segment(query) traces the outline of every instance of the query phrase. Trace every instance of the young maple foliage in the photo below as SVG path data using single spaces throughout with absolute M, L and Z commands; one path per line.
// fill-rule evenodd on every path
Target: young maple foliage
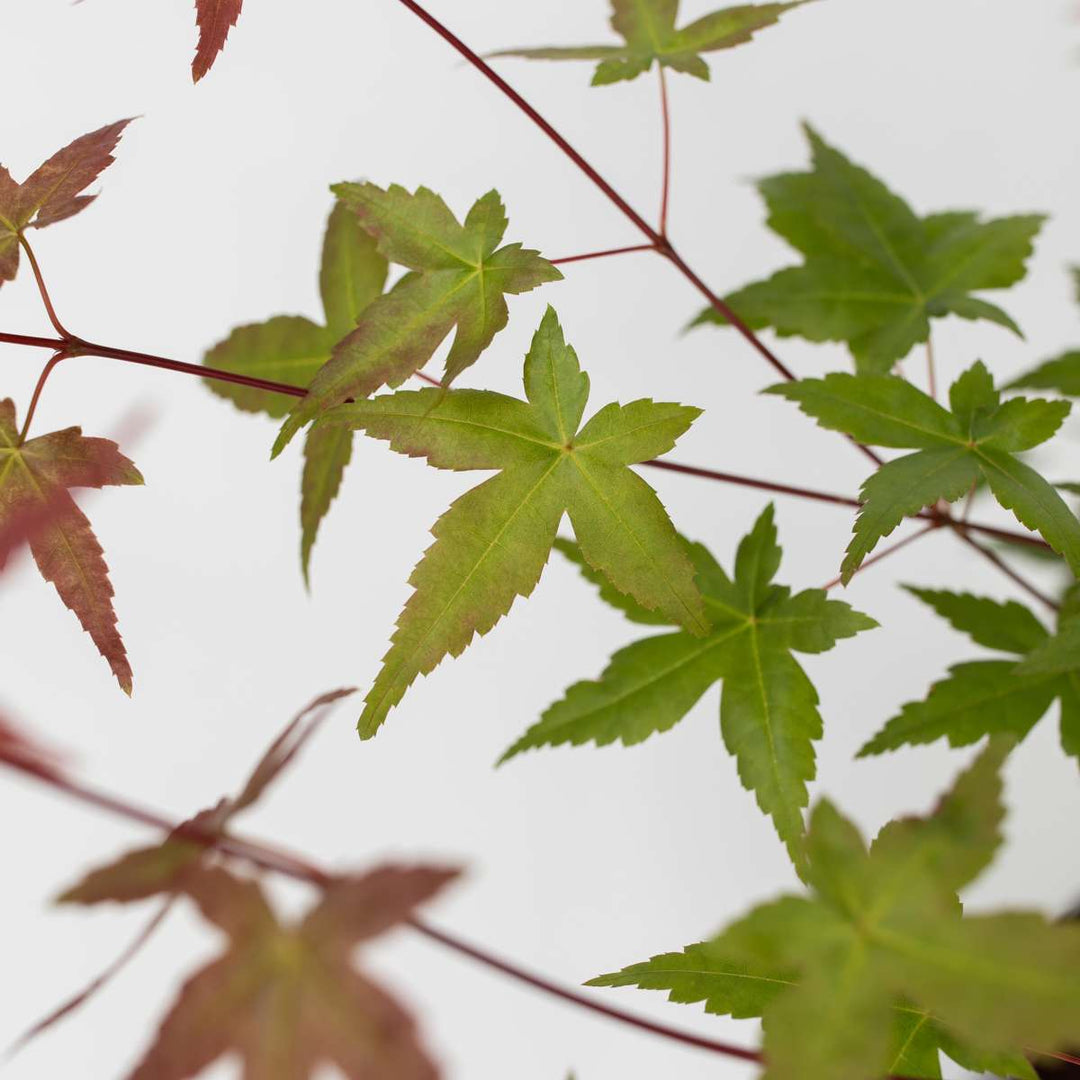
M 190 877 L 184 888 L 205 918 L 229 937 L 226 951 L 188 979 L 157 1033 L 156 1040 L 130 1075 L 128 1080 L 187 1080 L 227 1053 L 239 1054 L 247 1080 L 308 1080 L 321 1065 L 334 1064 L 351 1080 L 434 1080 L 440 1073 L 421 1043 L 412 1017 L 392 996 L 355 967 L 351 958 L 357 945 L 372 940 L 408 919 L 420 904 L 432 898 L 459 875 L 454 869 L 386 865 L 362 876 L 339 878 L 296 926 L 279 923 L 256 882 L 238 879 L 220 868 L 203 868 Z
M 456 327 L 455 339 L 445 362 L 444 384 L 449 385 L 458 374 L 474 363 L 509 319 L 505 295 L 525 293 L 544 283 L 562 279 L 561 272 L 537 252 L 514 242 L 500 247 L 508 222 L 500 196 L 493 189 L 475 202 L 462 226 L 437 194 L 421 186 L 414 194 L 395 184 L 384 190 L 373 184 L 342 183 L 331 188 L 377 242 L 379 252 L 410 271 L 385 295 L 370 304 L 361 314 L 355 329 L 334 348 L 332 359 L 316 374 L 306 397 L 295 404 L 273 448 L 276 457 L 305 423 L 347 399 L 366 397 L 384 385 L 396 387 L 425 365 L 450 331 Z
M 684 1003 L 704 1002 L 708 1013 L 764 1018 L 765 1080 L 864 1080 L 872 1076 L 941 1077 L 939 1051 L 971 1070 L 1036 1080 L 1024 1049 L 1052 1050 L 1075 1038 L 1080 1002 L 1080 925 L 1049 925 L 1040 915 L 1024 913 L 964 916 L 956 894 L 990 864 L 1001 842 L 1001 764 L 1014 743 L 1001 735 L 988 746 L 927 819 L 899 819 L 884 827 L 868 851 L 858 830 L 826 800 L 816 804 L 806 837 L 810 896 L 786 896 L 757 908 L 714 938 L 592 980 L 590 985 L 669 990 L 669 1000 Z
M 194 871 L 203 864 L 208 851 L 213 847 L 212 837 L 227 837 L 227 827 L 234 817 L 255 804 L 293 761 L 306 742 L 317 730 L 328 707 L 356 692 L 350 687 L 319 695 L 292 719 L 257 762 L 237 797 L 223 799 L 182 824 L 161 843 L 131 851 L 105 866 L 90 871 L 79 882 L 65 890 L 57 898 L 58 903 L 93 905 L 104 902 L 129 903 L 178 891 Z
M 860 372 L 885 373 L 930 335 L 930 318 L 949 315 L 988 320 L 1020 334 L 1019 326 L 1001 309 L 973 293 L 1007 288 L 1023 278 L 1033 241 L 1046 217 L 1032 214 L 982 221 L 974 211 L 955 211 L 920 217 L 884 184 L 829 145 L 813 129 L 805 127 L 814 165 L 808 173 L 781 173 L 758 182 L 769 212 L 768 226 L 804 256 L 804 262 L 730 294 L 725 300 L 752 329 L 773 328 L 781 337 L 797 335 L 815 342 L 846 341 Z M 723 315 L 710 306 L 692 324 L 727 324 Z
M 447 654 L 458 656 L 477 634 L 485 634 L 506 614 L 516 597 L 530 595 L 542 573 L 563 515 L 568 513 L 585 560 L 621 591 L 698 637 L 708 634 L 711 627 L 689 557 L 654 490 L 628 467 L 668 451 L 701 412 L 696 408 L 644 399 L 626 405 L 608 404 L 581 426 L 590 385 L 550 306 L 534 337 L 524 365 L 525 401 L 489 391 L 432 388 L 394 393 L 337 407 L 319 422 L 363 429 L 401 454 L 424 457 L 435 468 L 497 470 L 497 474 L 456 500 L 431 530 L 436 539 L 410 577 L 414 591 L 399 618 L 393 642 L 366 700 L 358 728 L 363 738 L 372 736 L 418 675 L 430 672 Z
M 325 324 L 321 325 L 301 316 L 280 316 L 234 329 L 227 339 L 212 347 L 204 357 L 204 364 L 231 372 L 306 387 L 330 359 L 336 345 L 354 329 L 363 313 L 383 291 L 388 271 L 387 259 L 377 251 L 374 239 L 361 227 L 354 214 L 339 202 L 331 212 L 324 236 L 319 282 Z M 305 441 L 301 491 L 301 561 L 305 582 L 309 580 L 310 557 L 320 525 L 337 494 L 352 453 L 352 433 L 343 427 L 312 428 Z M 209 379 L 206 387 L 246 412 L 260 412 L 277 420 L 288 415 L 292 400 L 272 391 Z
M 74 216 L 86 208 L 97 196 L 80 194 L 115 160 L 112 153 L 130 120 L 122 120 L 80 137 L 52 156 L 20 184 L 15 182 L 6 168 L 0 164 L 0 285 L 15 278 L 19 266 L 21 238 L 28 228 L 43 228 Z
M 101 488 L 108 485 L 141 485 L 144 480 L 132 462 L 122 455 L 115 443 L 105 439 L 83 437 L 80 427 L 71 427 L 23 442 L 17 425 L 14 402 L 8 399 L 0 401 L 0 532 L 7 522 L 18 522 L 36 507 L 42 510 L 25 537 L 43 578 L 52 583 L 66 606 L 73 611 L 107 662 L 125 693 L 132 692 L 132 673 L 113 607 L 113 591 L 101 547 L 89 523 L 68 492 L 77 487 Z
M 880 539 L 890 534 L 903 519 L 942 499 L 952 502 L 967 494 L 978 482 L 985 481 L 1000 504 L 1027 527 L 1040 533 L 1053 550 L 1063 556 L 1074 574 L 1080 574 L 1080 523 L 1051 484 L 1016 455 L 1051 439 L 1071 410 L 1068 402 L 1018 398 L 1002 401 L 985 366 L 980 360 L 954 381 L 949 393 L 951 412 L 908 382 L 896 376 L 832 373 L 821 379 L 804 379 L 771 387 L 766 391 L 793 400 L 822 427 L 847 434 L 863 443 L 917 451 L 885 463 L 861 485 L 862 504 L 842 566 L 842 579 L 846 584 Z
M 611 27 L 626 43 L 622 46 L 598 45 L 594 46 L 521 48 L 501 50 L 490 55 L 549 60 L 600 60 L 592 80 L 592 85 L 603 85 L 630 80 L 649 70 L 654 63 L 707 80 L 711 71 L 701 54 L 727 49 L 750 41 L 755 32 L 777 23 L 784 13 L 812 0 L 781 3 L 748 4 L 717 10 L 681 27 L 677 27 L 679 0 L 612 0 Z
M 1052 390 L 1071 397 L 1080 397 L 1080 348 L 1064 352 L 1061 356 L 1047 361 L 1008 384 L 1008 388 L 1041 389 Z M 1080 303 L 1080 266 L 1072 270 L 1076 299 Z
M 226 43 L 229 32 L 237 22 L 241 13 L 243 0 L 195 0 L 196 12 L 196 20 L 199 32 L 196 54 L 192 63 L 193 82 L 197 82 L 207 74 Z
M 585 743 L 634 745 L 677 724 L 712 684 L 723 681 L 720 715 L 721 731 L 727 749 L 736 757 L 740 778 L 772 820 L 797 865 L 802 860 L 803 810 L 808 803 L 807 782 L 815 776 L 814 742 L 824 733 L 816 692 L 793 652 L 820 653 L 833 648 L 838 640 L 878 626 L 876 622 L 842 602 L 828 599 L 823 589 L 809 589 L 792 596 L 790 588 L 772 583 L 782 558 L 770 504 L 738 547 L 732 580 L 702 544 L 687 544 L 711 626 L 709 635 L 699 638 L 683 630 L 645 638 L 617 651 L 598 681 L 576 683 L 503 756 L 502 761 L 535 747 Z M 603 583 L 600 594 L 635 622 L 654 623 L 665 621 Z M 582 566 L 581 554 L 564 541 L 560 548 Z
M 906 745 L 926 744 L 946 737 L 952 747 L 968 745 L 991 733 L 1006 732 L 1022 740 L 1055 700 L 1060 702 L 1060 741 L 1065 752 L 1080 761 L 1080 595 L 1072 589 L 1059 613 L 1056 633 L 1051 634 L 1029 609 L 1016 601 L 1001 602 L 965 593 L 907 587 L 909 591 L 977 644 L 1009 655 L 1013 658 L 966 662 L 951 666 L 949 678 L 933 684 L 925 700 L 907 704 L 859 751 L 860 756 L 876 755 Z

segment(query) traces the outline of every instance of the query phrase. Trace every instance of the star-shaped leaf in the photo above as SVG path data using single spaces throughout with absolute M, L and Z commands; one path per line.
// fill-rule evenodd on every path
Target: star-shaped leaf
M 362 737 L 372 736 L 418 675 L 430 672 L 447 654 L 458 656 L 474 637 L 493 628 L 519 595 L 529 596 L 540 577 L 564 513 L 568 513 L 586 562 L 637 603 L 700 636 L 709 632 L 709 622 L 689 558 L 655 492 L 629 466 L 667 452 L 700 413 L 696 408 L 647 400 L 605 406 L 581 427 L 590 384 L 566 342 L 554 310 L 548 308 L 523 367 L 526 401 L 487 391 L 431 389 L 398 392 L 342 406 L 328 414 L 321 424 L 344 424 L 389 442 L 391 449 L 410 456 L 422 456 L 436 468 L 498 470 L 497 474 L 460 497 L 431 529 L 436 539 L 411 576 L 414 592 L 400 615 L 391 647 L 366 701 L 359 727 Z
M 229 33 L 238 20 L 241 13 L 243 0 L 195 0 L 197 25 L 199 32 L 197 51 L 192 63 L 193 80 L 197 82 L 207 74 L 224 46 Z
M 442 868 L 385 866 L 363 876 L 339 879 L 296 926 L 279 923 L 257 883 L 237 879 L 221 869 L 202 869 L 186 883 L 185 892 L 195 901 L 204 917 L 229 937 L 226 951 L 188 979 L 162 1023 L 154 1041 L 128 1080 L 187 1080 L 227 1053 L 237 1053 L 249 1080 L 307 1080 L 323 1065 L 334 1064 L 351 1080 L 434 1080 L 440 1073 L 420 1041 L 412 1016 L 388 993 L 354 966 L 352 958 L 356 945 L 371 940 L 411 917 L 416 907 L 433 897 L 457 876 L 457 871 Z
M 593 980 L 592 985 L 666 989 L 674 1002 L 704 1002 L 709 1012 L 764 1019 L 766 1080 L 858 1080 L 887 1075 L 939 1078 L 939 1049 L 967 1068 L 1034 1080 L 1024 1049 L 1054 1050 L 1074 1038 L 1080 1007 L 1080 926 L 1048 924 L 1040 915 L 1020 913 L 963 917 L 955 892 L 973 880 L 991 861 L 1000 842 L 1000 765 L 1013 743 L 1005 737 L 991 743 L 929 818 L 900 820 L 886 825 L 868 851 L 857 829 L 825 800 L 812 813 L 807 840 L 809 896 L 787 896 L 759 907 L 711 940 Z
M 696 637 L 682 630 L 645 638 L 618 651 L 598 681 L 576 683 L 502 756 L 504 761 L 530 748 L 566 744 L 635 744 L 678 723 L 712 684 L 723 681 L 719 726 L 726 746 L 736 758 L 741 780 L 772 820 L 796 861 L 800 859 L 807 785 L 816 772 L 813 742 L 823 734 L 817 693 L 793 653 L 824 653 L 839 641 L 878 624 L 840 601 L 828 600 L 822 589 L 809 589 L 792 596 L 790 588 L 772 583 L 782 557 L 770 504 L 738 547 L 733 580 L 729 578 L 701 544 L 688 545 L 712 627 L 707 637 Z M 616 593 L 616 603 L 633 621 L 642 621 L 637 611 Z M 600 593 L 610 601 L 612 589 Z
M 1080 397 L 1080 349 L 1074 349 L 1065 352 L 1060 356 L 1045 362 L 1034 369 L 1025 373 L 1008 385 L 1008 389 L 1017 388 L 1052 390 L 1070 397 Z M 1080 268 L 1074 268 L 1072 272 L 1077 301 L 1080 302 Z
M 4 166 L 0 164 L 0 285 L 15 278 L 19 266 L 20 238 L 29 227 L 43 228 L 76 215 L 97 197 L 80 194 L 114 161 L 112 153 L 130 120 L 122 120 L 80 137 L 52 156 L 19 185 Z
M 334 348 L 332 357 L 311 382 L 308 396 L 295 404 L 272 450 L 275 457 L 302 426 L 330 408 L 352 398 L 364 398 L 384 385 L 396 387 L 425 365 L 446 336 L 456 327 L 454 341 L 445 362 L 444 382 L 448 384 L 479 357 L 509 320 L 505 295 L 530 291 L 543 283 L 562 279 L 560 271 L 536 252 L 515 243 L 500 246 L 508 222 L 499 194 L 493 190 L 477 200 L 461 225 L 438 195 L 423 186 L 412 194 L 396 184 L 385 190 L 369 183 L 343 183 L 332 189 L 376 241 L 380 253 L 410 271 L 385 295 L 365 308 L 355 329 Z
M 758 184 L 769 211 L 768 226 L 805 257 L 802 266 L 788 268 L 727 296 L 726 301 L 753 329 L 772 328 L 781 336 L 797 335 L 816 342 L 846 341 L 861 372 L 887 372 L 918 343 L 928 340 L 931 318 L 953 314 L 968 319 L 987 319 L 1020 334 L 1019 328 L 1002 309 L 973 294 L 1006 288 L 1021 280 L 1044 216 L 1025 215 L 982 221 L 976 212 L 958 211 L 919 217 L 902 199 L 864 169 L 854 164 L 806 127 L 813 158 L 812 172 L 778 174 Z M 723 316 L 711 308 L 702 312 L 694 323 L 726 323 Z
M 336 345 L 354 329 L 362 314 L 382 292 L 389 268 L 385 257 L 376 250 L 375 242 L 343 204 L 337 203 L 330 216 L 325 233 L 319 282 L 324 314 L 324 326 L 300 316 L 277 316 L 267 321 L 238 327 L 224 340 L 208 351 L 203 360 L 207 366 L 306 388 L 330 359 Z M 305 583 L 309 578 L 310 556 L 320 525 L 337 494 L 352 451 L 352 434 L 343 428 L 313 430 L 306 438 L 301 486 L 301 560 Z M 245 411 L 260 412 L 276 419 L 286 416 L 294 400 L 279 393 L 217 380 L 207 380 L 207 387 Z
M 69 494 L 69 488 L 143 484 L 143 477 L 110 440 L 84 437 L 76 426 L 21 442 L 13 401 L 0 400 L 0 533 L 6 523 L 33 518 L 33 524 L 25 535 L 42 576 L 53 584 L 65 605 L 73 611 L 107 662 L 125 693 L 132 693 L 132 673 L 123 642 L 118 632 L 111 585 L 101 547 L 88 521 Z
M 501 50 L 490 55 L 549 60 L 600 60 L 592 81 L 593 85 L 603 85 L 632 79 L 649 70 L 654 63 L 707 80 L 711 70 L 701 54 L 730 48 L 750 41 L 755 32 L 777 23 L 784 13 L 811 0 L 780 3 L 746 4 L 720 9 L 681 27 L 677 27 L 679 0 L 612 0 L 611 28 L 625 41 L 621 46 L 603 45 L 568 47 L 538 47 Z
M 964 593 L 908 587 L 909 591 L 979 645 L 1008 654 L 1010 659 L 980 660 L 953 665 L 948 678 L 934 684 L 924 701 L 908 703 L 860 751 L 860 756 L 879 754 L 906 745 L 926 744 L 945 737 L 953 747 L 972 744 L 988 734 L 1004 732 L 1022 740 L 1055 700 L 1060 701 L 1060 736 L 1064 751 L 1080 761 L 1080 613 L 1066 605 L 1060 614 L 1056 634 L 1051 634 L 1028 608 L 1015 601 L 1001 602 Z
M 224 799 L 185 822 L 161 843 L 133 850 L 110 863 L 91 871 L 57 898 L 57 902 L 90 905 L 106 902 L 128 903 L 178 891 L 194 871 L 205 862 L 204 857 L 213 846 L 207 837 L 227 837 L 227 826 L 236 815 L 251 807 L 294 759 L 303 746 L 319 727 L 328 707 L 356 691 L 346 688 L 319 695 L 294 717 L 260 758 L 237 796 Z
M 1071 409 L 1067 402 L 1014 398 L 1002 403 L 985 366 L 979 361 L 958 378 L 950 390 L 951 412 L 905 380 L 891 375 L 828 374 L 824 379 L 804 379 L 772 387 L 767 391 L 793 400 L 824 428 L 843 432 L 863 443 L 917 451 L 885 463 L 863 483 L 861 492 L 862 504 L 841 569 L 845 584 L 882 537 L 889 535 L 903 519 L 942 499 L 952 502 L 967 494 L 982 479 L 1001 505 L 1013 513 L 1020 523 L 1040 533 L 1052 549 L 1064 557 L 1074 574 L 1080 574 L 1080 524 L 1053 486 L 1017 456 L 1052 437 Z

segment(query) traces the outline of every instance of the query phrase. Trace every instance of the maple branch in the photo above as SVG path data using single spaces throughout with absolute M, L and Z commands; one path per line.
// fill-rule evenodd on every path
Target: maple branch
M 923 528 L 879 552 L 865 559 L 855 570 L 852 577 L 866 569 L 931 532 L 944 526 L 947 522 L 941 519 L 932 521 Z M 834 578 L 820 588 L 827 592 L 842 583 L 843 575 Z
M 930 397 L 937 400 L 937 392 L 934 349 L 933 348 L 932 331 L 927 336 L 926 347 L 927 370 L 928 380 L 928 388 Z
M 336 877 L 302 858 L 258 842 L 224 834 L 191 822 L 179 825 L 162 814 L 86 784 L 52 768 L 39 765 L 31 759 L 9 753 L 6 747 L 0 746 L 0 763 L 53 788 L 73 799 L 139 823 L 245 860 L 261 868 L 324 888 L 336 881 Z M 581 993 L 568 989 L 455 937 L 414 916 L 404 923 L 423 936 L 507 976 L 580 1007 L 637 1028 L 693 1047 L 755 1063 L 763 1061 L 760 1052 L 670 1027 L 600 1003 Z
M 669 205 L 671 166 L 671 122 L 665 66 L 658 63 L 662 121 L 663 167 L 661 205 L 659 219 L 659 235 L 666 237 Z
M 50 323 L 58 334 L 66 341 L 75 340 L 75 336 L 66 329 L 60 320 L 53 305 L 45 282 L 35 255 L 32 248 L 21 231 L 18 235 L 19 243 L 31 267 L 36 284 Z
M 952 526 L 957 536 L 999 569 L 1003 573 L 1024 590 L 1051 610 L 1056 611 L 1061 607 L 1057 602 L 1043 593 L 1005 562 L 996 552 L 978 543 L 968 535 L 968 531 L 976 527 L 972 525 L 953 521 Z
M 21 431 L 18 437 L 18 445 L 25 443 L 35 412 L 45 384 L 53 370 L 59 363 L 70 355 L 63 347 L 53 355 L 45 365 L 34 388 Z
M 604 250 L 550 260 L 552 265 L 559 265 L 635 252 L 656 250 L 654 243 L 643 244 Z

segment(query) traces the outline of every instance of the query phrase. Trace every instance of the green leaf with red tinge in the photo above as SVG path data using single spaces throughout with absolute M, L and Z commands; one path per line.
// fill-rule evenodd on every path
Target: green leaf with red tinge
M 226 1054 L 238 1054 L 247 1080 L 308 1080 L 320 1066 L 334 1064 L 351 1080 L 436 1080 L 439 1071 L 422 1045 L 411 1015 L 386 991 L 356 968 L 352 958 L 355 947 L 402 923 L 457 876 L 455 869 L 385 866 L 363 876 L 339 878 L 297 925 L 279 923 L 257 883 L 238 879 L 219 869 L 201 869 L 184 887 L 205 918 L 228 936 L 227 950 L 188 979 L 162 1023 L 154 1041 L 128 1080 L 187 1080 Z
M 41 511 L 27 538 L 40 573 L 54 586 L 67 607 L 73 611 L 107 662 L 125 693 L 132 693 L 132 674 L 125 648 L 117 628 L 112 588 L 101 548 L 88 521 L 69 494 L 69 488 L 143 484 L 143 478 L 135 467 L 110 440 L 84 437 L 77 426 L 21 442 L 12 400 L 0 401 L 0 531 L 6 523 Z
M 76 215 L 90 204 L 97 196 L 80 194 L 114 161 L 112 153 L 130 120 L 122 120 L 80 137 L 52 156 L 20 184 L 15 181 L 4 166 L 0 164 L 0 284 L 14 279 L 18 270 L 20 255 L 20 238 L 28 228 L 43 228 Z
M 241 14 L 243 0 L 196 0 L 196 18 L 199 36 L 196 54 L 192 63 L 193 82 L 197 82 L 206 75 L 224 47 L 229 33 Z
M 590 384 L 550 307 L 533 339 L 524 367 L 525 400 L 487 391 L 430 388 L 382 395 L 332 409 L 319 423 L 362 429 L 404 455 L 426 458 L 432 467 L 456 470 L 497 470 L 497 474 L 461 496 L 431 529 L 436 539 L 409 578 L 414 590 L 402 612 L 381 669 L 367 697 L 359 726 L 362 737 L 372 737 L 418 676 L 432 671 L 446 655 L 459 656 L 476 636 L 485 634 L 507 613 L 517 596 L 529 596 L 540 578 L 564 514 L 569 515 L 585 561 L 638 603 L 698 636 L 708 633 L 709 622 L 690 560 L 657 494 L 629 466 L 668 452 L 699 414 L 696 408 L 647 400 L 607 405 L 581 426 Z
M 453 329 L 454 341 L 445 362 L 444 384 L 449 385 L 457 375 L 474 363 L 508 321 L 507 295 L 516 295 L 563 277 L 559 270 L 536 252 L 515 243 L 500 245 L 508 223 L 499 193 L 491 191 L 477 200 L 461 225 L 438 195 L 423 186 L 412 193 L 395 184 L 384 190 L 373 184 L 342 183 L 332 189 L 375 240 L 382 255 L 410 271 L 387 293 L 365 308 L 355 329 L 334 347 L 333 356 L 311 382 L 308 396 L 295 404 L 274 445 L 272 456 L 277 456 L 302 426 L 345 400 L 365 398 L 383 386 L 396 387 L 421 369 Z
M 727 49 L 750 41 L 756 32 L 777 23 L 782 15 L 810 0 L 777 3 L 745 4 L 714 11 L 682 27 L 677 27 L 679 0 L 612 0 L 612 28 L 624 41 L 625 45 L 549 46 L 501 50 L 490 55 L 546 60 L 599 60 L 592 85 L 605 85 L 633 79 L 650 69 L 654 63 L 707 80 L 711 77 L 709 68 L 701 54 Z
M 206 366 L 306 388 L 332 356 L 336 344 L 353 330 L 366 308 L 383 292 L 389 263 L 352 212 L 339 202 L 331 212 L 325 231 L 319 280 L 324 316 L 324 326 L 300 316 L 278 316 L 261 323 L 239 326 L 224 340 L 207 351 L 203 361 Z M 305 583 L 309 580 L 311 554 L 321 523 L 339 491 L 345 469 L 351 457 L 352 433 L 338 428 L 332 432 L 310 431 L 305 446 L 301 490 L 301 562 Z M 279 393 L 208 378 L 206 386 L 217 395 L 231 400 L 239 409 L 278 418 L 287 416 L 292 400 Z
M 787 896 L 760 906 L 710 940 L 594 979 L 590 985 L 665 989 L 674 1002 L 704 1002 L 709 1013 L 764 1018 L 766 1080 L 858 1080 L 887 1075 L 940 1078 L 940 1050 L 968 1068 L 1035 1080 L 1024 1050 L 1052 1051 L 1074 1039 L 1080 1008 L 1080 927 L 1051 925 L 1038 915 L 1014 912 L 963 917 L 956 894 L 990 864 L 1001 842 L 1001 766 L 1013 743 L 1001 737 L 992 741 L 928 818 L 896 820 L 885 827 L 868 850 L 858 830 L 825 800 L 812 813 L 807 838 L 810 896 Z

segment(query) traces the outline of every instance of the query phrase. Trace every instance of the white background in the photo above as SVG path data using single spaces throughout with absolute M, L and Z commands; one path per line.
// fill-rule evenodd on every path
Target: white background
M 395 0 L 250 0 L 220 63 L 199 87 L 190 86 L 193 14 L 182 0 L 4 0 L 0 157 L 19 179 L 74 135 L 138 113 L 92 209 L 35 237 L 61 315 L 84 336 L 193 361 L 234 325 L 288 312 L 317 316 L 316 269 L 330 182 L 358 178 L 434 187 L 458 214 L 492 185 L 506 198 L 514 238 L 556 257 L 639 241 L 632 228 L 520 114 Z M 436 515 L 477 477 L 440 473 L 362 441 L 315 552 L 310 597 L 298 573 L 298 446 L 271 465 L 272 422 L 238 413 L 189 377 L 83 358 L 56 373 L 34 424 L 38 432 L 80 422 L 88 434 L 111 434 L 141 410 L 152 425 L 130 450 L 148 480 L 145 489 L 113 489 L 84 499 L 111 563 L 118 614 L 135 670 L 135 698 L 125 700 L 79 626 L 24 558 L 0 591 L 0 708 L 63 748 L 94 781 L 183 816 L 233 789 L 279 724 L 318 691 L 371 680 Z M 634 749 L 540 751 L 494 772 L 495 756 L 574 680 L 598 674 L 612 650 L 641 633 L 602 606 L 562 561 L 553 561 L 536 593 L 484 640 L 416 685 L 374 742 L 359 743 L 348 703 L 244 828 L 343 867 L 391 856 L 460 860 L 469 878 L 429 912 L 433 921 L 569 983 L 705 937 L 747 907 L 795 884 L 780 844 L 739 783 L 719 739 L 715 688 L 674 731 Z M 712 84 L 674 75 L 675 171 L 671 233 L 691 264 L 722 292 L 792 259 L 767 229 L 750 178 L 805 164 L 801 117 L 925 211 L 971 206 L 992 214 L 1050 211 L 1027 282 L 1003 299 L 1029 337 L 951 320 L 934 331 L 944 379 L 981 355 L 1002 378 L 1080 341 L 1065 266 L 1080 259 L 1076 110 L 1080 14 L 1068 0 L 829 0 L 793 14 L 750 46 L 714 58 Z M 568 267 L 566 282 L 511 301 L 511 324 L 462 383 L 518 391 L 522 356 L 545 303 L 553 302 L 593 381 L 593 405 L 649 395 L 706 409 L 675 459 L 852 494 L 866 461 L 780 400 L 755 396 L 773 374 L 737 336 L 716 330 L 677 334 L 701 301 L 662 259 L 640 255 Z M 934 535 L 855 579 L 846 597 L 884 626 L 805 664 L 821 692 L 826 726 L 817 784 L 871 831 L 897 813 L 925 810 L 969 755 L 937 745 L 855 763 L 853 751 L 899 707 L 975 648 L 894 585 L 900 581 L 1017 596 L 1011 585 L 948 535 Z M 416 1005 L 430 1044 L 452 1078 L 618 1078 L 751 1076 L 751 1068 L 632 1031 L 526 991 L 403 930 L 370 952 L 370 963 Z M 0 1044 L 111 960 L 147 913 L 51 911 L 48 898 L 87 866 L 150 836 L 7 776 L 0 779 Z M 1058 749 L 1055 708 L 1008 764 L 1009 847 L 969 897 L 974 905 L 1022 904 L 1059 912 L 1080 893 L 1080 796 L 1075 769 Z M 183 976 L 218 947 L 215 938 L 185 911 L 112 989 L 9 1066 L 11 1079 L 122 1077 Z M 651 215 L 658 200 L 659 125 L 656 79 L 591 90 L 589 65 L 502 62 L 502 69 L 632 201 Z M 431 8 L 478 48 L 608 39 L 603 0 L 432 0 Z M 682 531 L 709 544 L 725 563 L 766 500 L 758 492 L 649 472 Z M 781 499 L 782 581 L 817 586 L 834 576 L 852 519 L 842 508 Z M 751 1045 L 759 1032 L 640 991 L 594 991 L 612 1003 Z M 0 293 L 0 328 L 46 331 L 28 273 Z M 1 346 L 1 390 L 24 409 L 44 355 Z M 801 374 L 845 367 L 843 348 L 782 341 L 781 354 Z M 1079 479 L 1075 421 L 1042 460 L 1053 477 Z M 298 886 L 281 890 L 285 906 L 307 902 Z M 687 19 L 711 5 L 685 0 Z

